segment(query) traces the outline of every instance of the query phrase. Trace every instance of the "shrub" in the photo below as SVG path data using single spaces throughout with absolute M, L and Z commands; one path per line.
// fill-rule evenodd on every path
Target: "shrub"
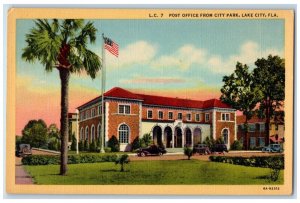
M 131 149 L 132 151 L 140 148 L 141 146 L 141 142 L 140 144 L 141 140 L 140 141 L 139 137 L 136 137 L 133 141 L 131 145 Z
M 75 135 L 73 132 L 72 137 L 71 150 L 76 151 L 77 149 L 77 138 L 76 140 Z
M 268 169 L 269 167 L 270 169 L 270 174 L 269 179 L 270 181 L 274 181 L 274 182 L 278 180 L 280 171 L 283 167 L 284 169 L 284 159 L 280 159 L 275 157 L 269 157 L 266 162 L 267 162 Z
M 124 154 L 122 155 L 116 158 L 118 159 L 115 160 L 115 164 L 120 164 L 121 166 L 121 167 L 120 171 L 123 172 L 124 172 L 124 165 L 129 163 L 130 162 L 129 158 L 127 154 Z
M 56 139 L 51 139 L 49 143 L 48 144 L 48 148 L 49 150 L 53 150 L 58 151 L 59 150 L 58 147 L 58 140 Z
M 206 144 L 210 149 L 214 147 L 213 146 L 217 143 L 216 142 L 213 138 L 207 137 L 206 138 L 204 142 L 204 144 Z
M 190 159 L 193 154 L 193 149 L 189 147 L 184 147 L 184 153 L 188 158 L 189 161 Z
M 119 142 L 117 138 L 113 135 L 109 140 L 108 143 L 108 147 L 110 147 L 112 152 L 118 152 L 120 149 Z
M 111 152 L 111 148 L 109 147 L 105 147 L 104 150 L 106 152 Z
M 243 146 L 241 142 L 237 140 L 235 140 L 232 144 L 230 148 L 232 150 L 242 150 L 243 148 Z
M 97 146 L 96 147 L 96 143 L 93 139 L 90 145 L 89 150 L 91 152 L 96 152 Z
M 147 133 L 143 135 L 142 140 L 142 141 L 146 148 L 148 146 L 152 143 L 152 138 L 150 134 L 151 133 Z
M 249 158 L 245 157 L 239 157 L 219 156 L 211 156 L 209 157 L 210 161 L 217 162 L 229 163 L 231 164 L 249 166 L 256 167 L 273 168 L 278 169 L 276 168 L 283 169 L 284 169 L 284 156 L 280 155 L 281 156 L 274 156 L 270 157 L 262 156 L 254 156 Z
M 78 144 L 79 151 L 83 151 L 84 149 L 84 142 L 81 140 Z
M 115 162 L 118 158 L 116 154 L 98 154 L 100 155 L 94 154 L 80 154 L 78 155 L 69 155 L 68 158 L 68 164 L 90 163 L 105 162 Z M 54 164 L 58 165 L 60 162 L 60 156 L 46 155 L 33 155 L 31 156 L 27 156 L 22 159 L 22 163 L 25 165 L 49 165 Z
M 84 151 L 89 151 L 89 143 L 87 138 L 84 142 Z

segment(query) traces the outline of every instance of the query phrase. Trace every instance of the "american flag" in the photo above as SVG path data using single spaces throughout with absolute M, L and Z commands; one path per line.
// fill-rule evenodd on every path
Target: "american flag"
M 118 57 L 119 53 L 119 48 L 118 44 L 117 44 L 110 39 L 106 37 L 104 37 L 104 46 L 105 44 L 104 48 L 117 57 Z

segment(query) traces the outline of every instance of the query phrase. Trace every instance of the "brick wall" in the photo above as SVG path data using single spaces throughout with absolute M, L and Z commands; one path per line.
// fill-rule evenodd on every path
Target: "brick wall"
M 228 128 L 229 130 L 229 142 L 231 145 L 234 141 L 235 135 L 235 115 L 234 113 L 230 113 L 230 120 L 228 121 L 222 121 L 221 115 L 225 112 L 216 112 L 216 139 L 217 139 L 222 136 L 222 131 L 224 128 Z

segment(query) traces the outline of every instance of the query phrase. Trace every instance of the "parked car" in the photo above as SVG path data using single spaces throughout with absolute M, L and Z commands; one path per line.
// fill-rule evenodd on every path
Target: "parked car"
M 194 146 L 193 149 L 193 153 L 199 153 L 200 155 L 203 154 L 208 155 L 206 154 L 211 154 L 211 152 L 209 148 L 206 144 L 198 144 Z
M 161 156 L 166 153 L 168 152 L 163 148 L 160 147 L 156 145 L 152 145 L 150 146 L 145 148 L 141 148 L 137 151 L 137 155 L 140 156 L 145 157 L 143 156 L 157 155 Z
M 30 155 L 32 155 L 31 147 L 30 144 L 19 144 L 21 145 L 17 146 L 16 152 L 16 156 L 19 157 L 24 157 Z
M 279 153 L 283 151 L 280 145 L 281 144 L 271 144 L 267 146 L 262 148 L 262 152 L 279 152 Z
M 211 152 L 214 153 L 221 153 L 228 152 L 227 146 L 224 144 L 218 144 L 214 145 L 211 149 Z

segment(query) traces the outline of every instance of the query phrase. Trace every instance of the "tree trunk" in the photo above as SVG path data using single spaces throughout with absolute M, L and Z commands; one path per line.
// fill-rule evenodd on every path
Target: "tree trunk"
M 68 119 L 68 94 L 69 78 L 70 74 L 69 70 L 60 67 L 59 71 L 61 82 L 61 115 L 60 122 L 61 144 L 60 171 L 60 175 L 66 175 L 67 170 L 68 152 L 68 136 L 69 132 Z

